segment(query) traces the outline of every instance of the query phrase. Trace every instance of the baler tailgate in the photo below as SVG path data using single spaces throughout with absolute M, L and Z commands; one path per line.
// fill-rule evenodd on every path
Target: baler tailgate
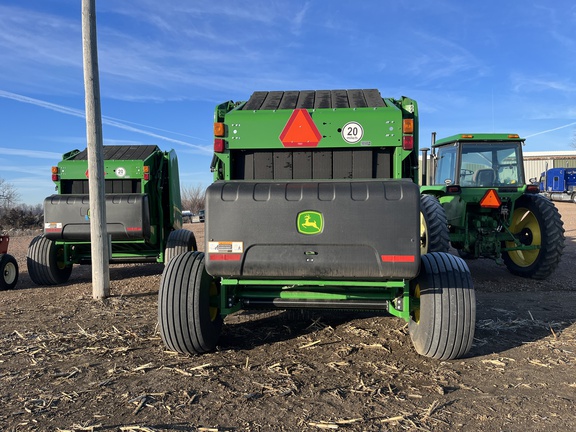
M 90 241 L 89 195 L 52 195 L 44 200 L 45 222 L 45 236 L 52 240 L 65 240 Z M 150 220 L 148 198 L 147 194 L 106 194 L 107 231 L 113 240 L 137 240 L 150 238 Z
M 206 267 L 208 272 L 215 276 L 281 279 L 293 277 L 341 280 L 359 278 L 375 280 L 412 278 L 417 275 L 419 267 L 419 188 L 410 181 L 378 180 L 349 182 L 344 181 L 302 182 L 250 182 L 246 181 L 216 182 L 207 190 L 207 236 L 209 240 Z

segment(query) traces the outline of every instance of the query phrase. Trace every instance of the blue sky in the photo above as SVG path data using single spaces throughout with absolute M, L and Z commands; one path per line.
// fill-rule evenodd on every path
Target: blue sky
M 420 108 L 421 145 L 429 145 L 432 130 L 442 137 L 463 132 L 515 132 L 528 139 L 525 151 L 571 150 L 576 131 L 576 5 L 570 0 L 479 1 L 467 2 L 455 0 L 416 2 L 317 0 L 266 1 L 96 0 L 104 144 L 158 144 L 163 150 L 176 149 L 179 159 L 182 185 L 209 185 L 214 105 L 229 100 L 247 100 L 254 90 L 281 90 L 379 88 L 384 97 L 408 96 L 417 100 Z M 81 0 L 1 0 L 0 15 L 0 176 L 18 190 L 22 203 L 37 204 L 54 191 L 49 172 L 67 150 L 86 148 L 81 27 Z

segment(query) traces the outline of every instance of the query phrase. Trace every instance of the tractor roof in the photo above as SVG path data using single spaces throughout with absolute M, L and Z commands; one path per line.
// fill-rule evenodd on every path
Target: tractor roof
M 447 137 L 436 141 L 433 147 L 436 147 L 451 143 L 462 142 L 479 142 L 502 141 L 524 141 L 524 138 L 520 138 L 518 134 L 502 133 L 472 133 L 470 134 L 459 134 Z

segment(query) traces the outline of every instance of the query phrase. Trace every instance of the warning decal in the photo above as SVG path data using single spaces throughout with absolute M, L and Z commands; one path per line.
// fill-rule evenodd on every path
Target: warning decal
M 322 138 L 322 136 L 313 121 L 309 113 L 306 109 L 295 109 L 286 124 L 279 138 L 284 147 L 316 147 Z
M 243 242 L 220 241 L 220 242 L 216 241 L 212 241 L 208 243 L 208 253 L 236 253 L 240 254 L 243 253 Z

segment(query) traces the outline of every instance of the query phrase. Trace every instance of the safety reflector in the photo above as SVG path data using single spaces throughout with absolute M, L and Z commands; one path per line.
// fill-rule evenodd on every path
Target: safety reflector
M 489 189 L 480 201 L 480 206 L 486 208 L 499 208 L 502 203 L 495 189 Z
M 279 138 L 284 147 L 316 147 L 322 138 L 322 136 L 313 121 L 310 115 L 306 109 L 295 109 L 286 124 Z
M 220 254 L 209 254 L 209 256 L 210 260 L 215 261 L 240 261 L 242 254 L 230 253 L 224 253 Z
M 381 258 L 383 262 L 394 263 L 410 263 L 415 261 L 415 256 L 411 255 L 381 255 Z

